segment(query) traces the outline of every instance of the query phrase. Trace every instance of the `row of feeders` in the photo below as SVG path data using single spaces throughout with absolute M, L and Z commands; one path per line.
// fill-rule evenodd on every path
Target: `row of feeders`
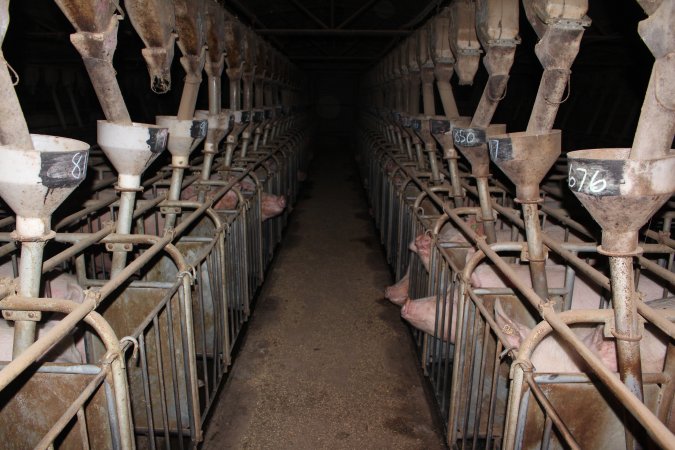
M 510 124 L 491 123 L 500 101 L 510 94 L 507 87 L 519 39 L 519 2 L 512 0 L 474 2 L 454 0 L 387 55 L 362 79 L 368 95 L 361 113 L 360 146 L 363 178 L 388 257 L 399 281 L 385 290 L 385 297 L 401 307 L 401 317 L 411 323 L 422 366 L 445 422 L 449 447 L 522 448 L 671 448 L 675 443 L 672 388 L 675 279 L 670 254 L 674 251 L 670 235 L 675 157 L 671 148 L 675 127 L 672 93 L 672 44 L 669 31 L 675 24 L 673 2 L 639 2 L 649 17 L 638 25 L 640 35 L 656 58 L 632 149 L 562 150 L 564 130 L 552 129 L 560 105 L 569 95 L 570 72 L 589 24 L 587 1 L 523 0 L 523 10 L 538 39 L 533 51 L 544 69 L 525 131 L 510 129 Z M 455 75 L 458 85 L 472 84 L 481 56 L 488 76 L 475 112 L 460 116 L 450 80 Z M 586 222 L 578 222 L 580 206 L 565 198 L 561 180 L 586 209 Z M 640 231 L 648 222 L 662 227 L 660 233 Z M 596 243 L 592 219 L 600 226 L 602 239 Z M 443 110 L 435 110 L 435 90 Z
M 233 349 L 237 344 L 298 192 L 299 178 L 307 169 L 311 130 L 301 87 L 305 81 L 296 67 L 214 0 L 128 0 L 123 5 L 105 0 L 56 0 L 75 30 L 69 39 L 80 54 L 106 119 L 96 124 L 98 150 L 87 143 L 55 136 L 29 135 L 6 64 L 0 71 L 0 87 L 8 98 L 0 109 L 0 149 L 5 163 L 0 168 L 0 195 L 9 208 L 1 219 L 2 262 L 0 342 L 12 349 L 0 348 L 0 433 L 7 448 L 194 448 L 202 441 L 205 422 L 228 372 Z M 148 67 L 148 88 L 159 95 L 178 87 L 170 72 L 176 55 L 185 75 L 176 115 L 156 115 L 156 123 L 133 123 L 113 68 L 120 19 L 128 18 L 144 45 L 141 53 Z M 208 109 L 197 110 L 197 95 L 204 80 L 208 87 Z M 0 2 L 2 37 L 9 23 L 8 0 Z M 229 91 L 229 105 L 224 109 L 220 98 Z M 51 221 L 55 210 L 60 220 Z

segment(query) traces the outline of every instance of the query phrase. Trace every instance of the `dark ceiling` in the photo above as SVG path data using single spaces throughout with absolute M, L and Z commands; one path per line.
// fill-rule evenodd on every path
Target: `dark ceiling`
M 380 59 L 404 37 L 421 25 L 442 7 L 448 5 L 450 0 L 274 0 L 224 0 L 223 4 L 302 67 L 310 69 L 328 65 L 343 69 L 362 70 Z M 634 41 L 637 23 L 644 16 L 636 0 L 591 0 L 588 14 L 592 20 L 592 26 L 585 32 L 584 40 L 588 42 L 607 41 L 621 42 Z M 521 33 L 524 47 L 530 52 L 537 40 L 521 10 Z M 615 64 L 617 55 L 610 53 L 611 63 Z M 604 51 L 599 57 L 604 59 Z
M 342 112 L 335 121 L 335 128 L 347 129 L 357 109 L 359 77 L 405 37 L 451 1 L 423 0 L 221 0 L 226 8 L 258 32 L 310 74 L 307 90 L 312 104 L 334 107 L 338 103 Z M 580 52 L 572 68 L 571 95 L 561 107 L 556 126 L 565 129 L 566 148 L 587 148 L 630 145 L 654 59 L 637 33 L 637 25 L 645 16 L 636 0 L 590 0 L 588 14 L 593 24 L 585 31 Z M 79 137 L 78 133 L 96 131 L 91 125 L 101 112 L 79 54 L 74 49 L 69 38 L 73 28 L 52 0 L 14 1 L 10 2 L 10 23 L 3 47 L 5 57 L 21 78 L 17 90 L 31 130 Z M 128 20 L 123 20 L 120 25 L 114 63 L 121 88 L 133 118 L 138 121 L 153 121 L 155 113 L 168 114 L 177 109 L 184 73 L 176 61 L 172 68 L 176 87 L 166 94 L 158 95 L 150 91 L 147 69 L 141 54 L 142 42 Z M 523 41 L 518 47 L 506 98 L 500 104 L 494 121 L 512 124 L 515 130 L 525 128 L 541 74 L 541 66 L 534 53 L 537 38 L 521 10 L 520 35 Z M 474 110 L 487 76 L 481 64 L 472 87 L 453 84 L 460 112 L 469 113 Z M 207 103 L 205 88 L 200 93 L 198 104 L 203 109 Z M 225 88 L 223 102 L 227 104 Z
M 396 0 L 226 0 L 223 4 L 264 36 L 296 62 L 305 67 L 327 62 L 363 65 L 378 60 L 402 38 L 419 26 L 443 4 L 449 2 L 441 0 L 424 0 L 420 1 Z

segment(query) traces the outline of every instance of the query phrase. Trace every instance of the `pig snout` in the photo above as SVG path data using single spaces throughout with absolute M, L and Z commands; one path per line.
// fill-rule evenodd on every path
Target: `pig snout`
M 262 217 L 263 221 L 267 220 L 273 217 L 277 216 L 282 213 L 286 206 L 286 198 L 282 195 L 278 195 L 280 196 L 264 193 L 263 192 L 262 199 Z
M 434 296 L 417 299 L 407 299 L 404 304 L 401 310 L 401 317 L 408 322 L 414 327 L 425 333 L 438 338 L 442 335 L 442 339 L 446 342 L 450 337 L 450 342 L 454 342 L 454 324 L 450 330 L 448 317 L 452 314 L 454 320 L 454 315 L 448 307 L 448 301 L 440 301 Z M 438 317 L 437 311 L 440 304 L 443 318 Z
M 386 288 L 384 294 L 385 298 L 395 304 L 399 306 L 403 305 L 408 297 L 409 283 L 409 273 L 406 273 L 398 282 L 393 285 Z

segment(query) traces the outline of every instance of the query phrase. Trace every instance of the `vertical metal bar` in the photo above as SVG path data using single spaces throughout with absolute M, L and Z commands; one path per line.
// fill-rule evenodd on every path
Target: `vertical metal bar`
M 203 268 L 207 267 L 207 274 L 213 273 L 209 269 L 206 262 L 202 261 L 199 265 L 199 282 L 194 284 L 198 293 L 199 313 L 202 350 L 202 368 L 204 379 L 205 395 L 206 405 L 210 404 L 209 374 L 207 357 L 207 352 L 204 303 L 204 287 Z M 211 290 L 212 305 L 215 305 L 213 294 Z M 214 313 L 212 318 L 215 322 L 215 306 L 213 309 Z M 209 287 L 212 283 L 209 280 Z M 213 350 L 215 355 L 215 346 Z
M 482 403 L 485 378 L 484 378 L 487 362 L 487 347 L 489 342 L 490 332 L 490 328 L 486 321 L 482 317 L 480 313 L 476 317 L 480 318 L 483 329 L 482 346 L 480 354 L 480 360 L 481 362 L 479 370 L 478 380 L 479 386 L 478 385 L 477 401 L 474 422 L 474 432 L 472 449 L 475 450 L 477 446 L 477 442 L 480 435 L 480 426 L 482 414 Z
M 184 446 L 183 439 L 183 433 L 181 409 L 180 405 L 181 399 L 179 392 L 176 359 L 177 354 L 175 348 L 173 332 L 173 327 L 172 298 L 166 304 L 168 341 L 169 351 L 169 358 L 171 370 L 171 380 L 173 389 L 174 403 L 174 409 L 176 413 L 176 423 L 179 439 L 179 448 L 183 450 Z
M 82 446 L 82 450 L 89 450 L 90 448 L 89 437 L 86 416 L 85 412 L 83 407 L 80 407 L 77 412 L 77 420 Z
M 170 438 L 169 429 L 170 427 L 168 417 L 168 410 L 166 396 L 166 391 L 164 379 L 164 373 L 162 351 L 162 345 L 160 335 L 159 321 L 158 316 L 154 316 L 152 320 L 152 328 L 154 329 L 155 345 L 157 354 L 156 355 L 157 370 L 160 393 L 160 404 L 162 415 L 162 427 L 164 431 L 164 436 L 165 446 L 167 450 L 170 450 Z
M 542 413 L 546 416 L 542 435 L 541 450 L 548 450 L 550 446 L 551 441 L 552 427 L 552 421 L 549 415 L 545 411 Z
M 148 438 L 150 449 L 155 449 L 155 439 L 154 422 L 149 377 L 146 354 L 145 341 L 145 337 L 143 332 L 141 332 L 138 339 L 142 377 L 143 390 L 146 409 L 146 414 L 148 425 Z
M 109 374 L 104 383 L 104 387 L 106 395 L 108 418 L 111 435 L 112 446 L 114 450 L 118 450 L 122 448 L 120 432 L 120 429 L 116 407 L 115 397 L 112 386 L 112 378 Z
M 191 437 L 194 442 L 201 442 L 201 425 L 198 389 L 197 385 L 198 381 L 196 366 L 196 352 L 193 332 L 194 328 L 194 324 L 192 318 L 192 307 L 190 282 L 188 276 L 182 275 L 182 288 L 178 289 L 179 304 L 179 327 L 183 349 L 183 361 L 186 372 L 186 378 L 187 384 L 186 388 L 188 405 L 187 409 L 190 422 Z

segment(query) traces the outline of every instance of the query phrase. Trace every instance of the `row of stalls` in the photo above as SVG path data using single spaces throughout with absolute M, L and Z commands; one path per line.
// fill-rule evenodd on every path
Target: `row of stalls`
M 303 78 L 296 67 L 214 0 L 128 0 L 123 3 L 107 0 L 55 0 L 74 28 L 69 40 L 80 54 L 106 119 L 97 122 L 96 143 L 29 133 L 14 87 L 10 67 L 3 58 L 0 70 L 0 196 L 7 206 L 1 213 L 0 249 L 2 273 L 0 287 L 0 434 L 3 448 L 79 449 L 192 448 L 202 441 L 205 422 L 228 371 L 233 352 L 280 239 L 306 169 L 311 122 L 304 111 Z M 129 20 L 144 44 L 143 52 L 153 92 L 182 89 L 179 108 L 173 116 L 157 116 L 155 123 L 133 123 L 118 84 L 114 64 L 119 20 Z M 0 1 L 1 38 L 11 25 L 7 0 Z M 200 84 L 208 85 L 208 110 L 195 110 Z M 185 73 L 180 87 L 171 78 L 171 67 L 179 63 Z M 230 99 L 226 108 L 221 106 L 221 97 Z
M 675 209 L 675 155 L 671 149 L 675 128 L 674 54 L 675 1 L 637 1 L 648 16 L 636 29 L 655 59 L 632 147 L 561 151 L 561 136 L 566 130 L 552 129 L 560 105 L 568 97 L 570 71 L 589 23 L 587 0 L 522 0 L 527 21 L 520 22 L 518 0 L 454 0 L 385 57 L 361 80 L 366 97 L 360 112 L 359 158 L 365 185 L 386 254 L 398 282 L 384 291 L 387 298 L 401 307 L 401 316 L 411 323 L 421 365 L 446 428 L 449 448 L 551 449 L 556 448 L 675 448 L 675 384 L 675 321 L 672 221 Z M 491 122 L 501 100 L 520 93 L 506 90 L 519 38 L 519 22 L 531 25 L 539 39 L 533 51 L 544 69 L 525 131 Z M 460 84 L 471 84 L 482 58 L 488 76 L 476 108 L 468 117 L 459 114 L 450 79 L 455 74 Z

